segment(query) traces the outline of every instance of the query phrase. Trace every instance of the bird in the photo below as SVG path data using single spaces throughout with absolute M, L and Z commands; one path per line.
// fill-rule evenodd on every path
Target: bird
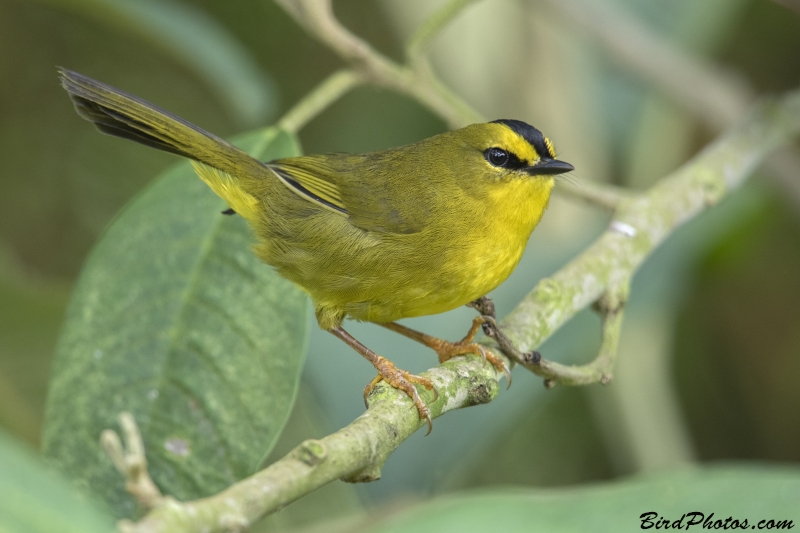
M 345 319 L 375 323 L 434 349 L 441 363 L 456 355 L 477 354 L 511 378 L 504 360 L 473 340 L 483 320 L 477 316 L 464 339 L 453 343 L 414 330 L 396 322 L 401 319 L 441 313 L 478 300 L 502 283 L 518 265 L 530 236 L 546 210 L 556 176 L 574 170 L 573 165 L 557 159 L 553 143 L 536 128 L 522 121 L 509 119 L 473 124 L 400 147 L 361 154 L 333 153 L 301 156 L 262 162 L 224 140 L 144 100 L 76 72 L 59 68 L 60 81 L 81 117 L 93 123 L 99 131 L 191 159 L 197 175 L 230 207 L 224 213 L 241 215 L 252 229 L 257 241 L 252 250 L 265 263 L 306 292 L 312 299 L 319 327 L 333 334 L 371 362 L 378 374 L 364 389 L 365 403 L 374 386 L 382 381 L 405 392 L 412 400 L 421 419 L 432 429 L 430 410 L 414 385 L 419 385 L 439 397 L 432 380 L 397 368 L 393 363 L 368 348 L 342 328 Z

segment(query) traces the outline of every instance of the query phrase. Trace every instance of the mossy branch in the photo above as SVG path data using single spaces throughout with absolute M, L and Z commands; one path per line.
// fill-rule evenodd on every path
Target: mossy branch
M 545 378 L 545 385 L 549 388 L 557 384 L 568 385 L 586 385 L 598 382 L 606 385 L 611 381 L 622 327 L 625 301 L 627 297 L 628 284 L 626 280 L 623 287 L 607 291 L 596 303 L 596 308 L 603 318 L 601 347 L 596 358 L 588 364 L 575 366 L 567 366 L 541 358 L 537 362 L 537 374 Z
M 406 394 L 384 384 L 378 384 L 370 395 L 368 410 L 348 426 L 320 440 L 307 440 L 272 465 L 211 497 L 189 502 L 180 502 L 167 497 L 139 523 L 123 522 L 119 528 L 125 533 L 169 533 L 202 532 L 213 533 L 244 529 L 264 516 L 337 479 L 353 482 L 373 481 L 379 478 L 381 468 L 387 458 L 402 442 L 426 423 L 420 419 L 412 402 Z M 433 419 L 453 409 L 490 402 L 498 392 L 498 377 L 493 367 L 477 357 L 457 357 L 422 374 L 434 382 L 440 395 L 434 402 L 431 395 L 424 392 Z

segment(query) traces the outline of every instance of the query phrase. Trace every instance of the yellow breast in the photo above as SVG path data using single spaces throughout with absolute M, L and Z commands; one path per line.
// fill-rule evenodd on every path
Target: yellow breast
M 484 197 L 479 205 L 471 205 L 467 201 L 462 207 L 464 211 L 463 221 L 469 220 L 468 224 L 436 225 L 427 239 L 416 241 L 415 245 L 429 252 L 427 269 L 403 262 L 411 254 L 401 253 L 396 254 L 396 269 L 387 269 L 372 288 L 369 304 L 347 304 L 347 314 L 356 319 L 377 322 L 387 322 L 410 317 L 441 313 L 466 304 L 488 293 L 499 285 L 511 274 L 523 255 L 529 236 L 540 220 L 547 205 L 553 182 L 552 178 L 534 178 L 509 184 L 493 192 L 488 200 Z
M 539 177 L 517 180 L 491 191 L 490 198 L 491 207 L 484 212 L 482 224 L 474 228 L 473 237 L 475 241 L 474 250 L 460 276 L 465 289 L 466 302 L 486 294 L 503 282 L 511 273 L 517 265 L 523 254 L 529 238 L 532 232 L 538 224 L 548 204 L 549 198 L 554 182 L 552 178 Z

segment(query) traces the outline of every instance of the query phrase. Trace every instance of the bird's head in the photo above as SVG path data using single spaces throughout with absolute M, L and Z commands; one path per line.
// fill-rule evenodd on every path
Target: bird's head
M 520 120 L 500 119 L 492 122 L 472 125 L 461 130 L 466 141 L 474 151 L 473 157 L 482 156 L 483 173 L 502 179 L 549 177 L 574 170 L 573 165 L 557 159 L 555 149 L 551 141 L 536 128 Z
M 512 206 L 523 211 L 531 210 L 541 213 L 547 205 L 554 182 L 554 176 L 575 170 L 572 165 L 557 159 L 553 143 L 536 128 L 519 120 L 500 119 L 493 122 L 474 124 L 450 133 L 456 137 L 461 148 L 457 179 L 467 193 L 492 199 L 494 203 L 507 209 Z

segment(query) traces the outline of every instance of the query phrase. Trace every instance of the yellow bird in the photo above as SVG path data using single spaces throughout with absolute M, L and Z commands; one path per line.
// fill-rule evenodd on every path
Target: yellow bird
M 555 175 L 573 170 L 573 165 L 557 160 L 553 144 L 536 128 L 514 119 L 472 125 L 395 149 L 361 154 L 323 154 L 261 162 L 223 140 L 147 102 L 75 72 L 60 69 L 61 80 L 80 116 L 92 122 L 102 132 L 190 158 L 200 178 L 251 226 L 259 242 L 253 248 L 258 257 L 307 292 L 313 300 L 319 326 L 344 341 L 373 364 L 379 375 L 364 389 L 365 400 L 374 385 L 382 380 L 407 393 L 431 428 L 430 412 L 414 386 L 415 382 L 436 393 L 432 381 L 401 370 L 350 335 L 341 327 L 345 318 L 377 323 L 435 349 L 441 363 L 453 356 L 470 353 L 483 356 L 511 379 L 503 360 L 472 341 L 481 321 L 477 319 L 462 342 L 447 342 L 394 323 L 400 319 L 444 312 L 478 299 L 502 283 L 519 263 L 530 235 L 546 211 Z

